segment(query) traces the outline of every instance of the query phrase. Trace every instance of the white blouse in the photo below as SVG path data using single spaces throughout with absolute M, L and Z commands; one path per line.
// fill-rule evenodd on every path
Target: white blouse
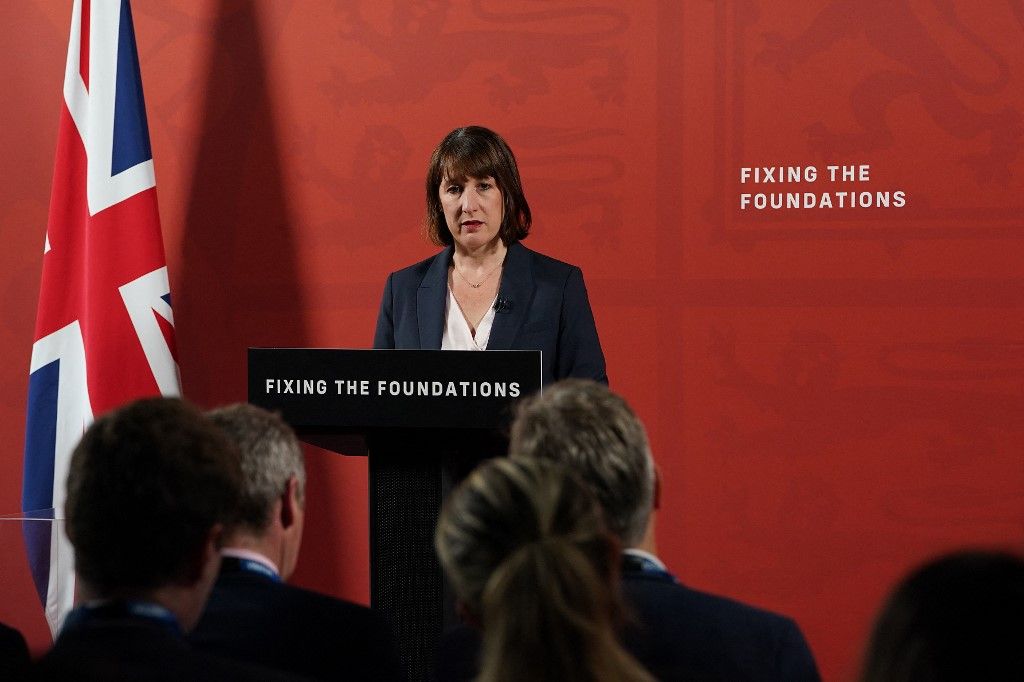
M 465 318 L 461 309 L 450 287 L 445 310 L 445 324 L 441 346 L 441 350 L 485 350 L 488 342 L 495 313 L 493 300 L 487 312 L 478 325 L 475 336 L 471 331 L 469 322 Z

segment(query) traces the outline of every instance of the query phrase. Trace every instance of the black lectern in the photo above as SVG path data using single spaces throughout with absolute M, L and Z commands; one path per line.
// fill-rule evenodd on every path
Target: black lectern
M 505 434 L 514 402 L 541 389 L 541 351 L 453 351 L 250 348 L 248 354 L 249 402 L 279 412 L 305 442 L 347 455 L 369 455 L 371 605 L 391 620 L 398 640 L 402 661 L 410 680 L 431 680 L 439 635 L 456 618 L 433 547 L 433 534 L 440 506 L 449 489 L 480 460 L 505 453 Z

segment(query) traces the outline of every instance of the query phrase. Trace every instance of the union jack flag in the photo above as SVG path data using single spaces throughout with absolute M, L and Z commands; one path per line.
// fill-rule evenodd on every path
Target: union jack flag
M 157 206 L 154 170 L 129 0 L 74 0 L 54 172 L 44 252 L 42 280 L 31 360 L 24 462 L 23 511 L 49 513 L 62 520 L 67 468 L 72 450 L 95 416 L 140 396 L 180 394 L 168 280 Z M 44 534 L 25 532 L 33 575 L 52 630 L 56 630 L 73 601 L 73 577 L 70 548 L 58 522 Z

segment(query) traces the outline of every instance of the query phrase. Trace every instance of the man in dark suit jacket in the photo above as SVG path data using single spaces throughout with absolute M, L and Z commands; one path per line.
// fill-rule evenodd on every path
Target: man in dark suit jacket
M 790 619 L 725 598 L 693 590 L 677 581 L 654 554 L 653 514 L 657 495 L 656 475 L 645 430 L 626 402 L 598 383 L 566 379 L 547 388 L 543 394 L 521 402 L 511 432 L 509 456 L 550 459 L 566 464 L 590 485 L 605 511 L 610 528 L 624 545 L 622 579 L 624 602 L 630 613 L 623 639 L 629 651 L 660 680 L 813 682 L 819 679 L 814 659 L 796 623 Z M 467 637 L 465 631 L 443 642 L 440 668 L 459 678 L 467 672 Z
M 791 619 L 729 599 L 692 589 L 680 583 L 660 565 L 649 563 L 653 559 L 628 552 L 623 556 L 622 573 L 623 597 L 638 619 L 626 629 L 624 638 L 627 649 L 662 680 L 818 680 L 814 659 L 797 624 Z
M 22 679 L 27 670 L 30 659 L 26 643 L 20 632 L 0 622 L 0 679 L 7 680 L 15 680 Z
M 241 478 L 238 460 L 230 443 L 199 411 L 176 399 L 144 399 L 104 416 L 91 425 L 72 454 L 67 481 L 66 531 L 75 550 L 76 590 L 82 603 L 68 615 L 52 649 L 33 667 L 33 680 L 263 680 L 288 678 L 216 658 L 192 649 L 183 635 L 197 622 L 220 565 L 219 547 L 224 523 L 233 513 Z
M 385 620 L 370 609 L 286 584 L 297 562 L 303 526 L 305 474 L 302 452 L 292 430 L 277 416 L 252 405 L 238 404 L 212 411 L 207 415 L 239 448 L 243 474 L 241 502 L 224 544 L 221 570 L 202 619 L 191 636 L 193 643 L 207 651 L 316 679 L 392 680 L 401 678 L 392 632 Z

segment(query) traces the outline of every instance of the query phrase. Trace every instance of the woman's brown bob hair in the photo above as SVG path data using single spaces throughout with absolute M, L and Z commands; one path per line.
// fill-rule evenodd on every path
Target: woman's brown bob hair
M 426 178 L 426 232 L 431 241 L 440 247 L 453 244 L 453 237 L 448 228 L 440 201 L 439 190 L 443 178 L 463 183 L 468 178 L 479 178 L 493 177 L 502 195 L 503 217 L 498 234 L 506 246 L 527 237 L 532 223 L 531 212 L 523 192 L 515 157 L 502 137 L 489 129 L 478 126 L 470 126 L 452 130 L 441 142 L 432 154 Z

